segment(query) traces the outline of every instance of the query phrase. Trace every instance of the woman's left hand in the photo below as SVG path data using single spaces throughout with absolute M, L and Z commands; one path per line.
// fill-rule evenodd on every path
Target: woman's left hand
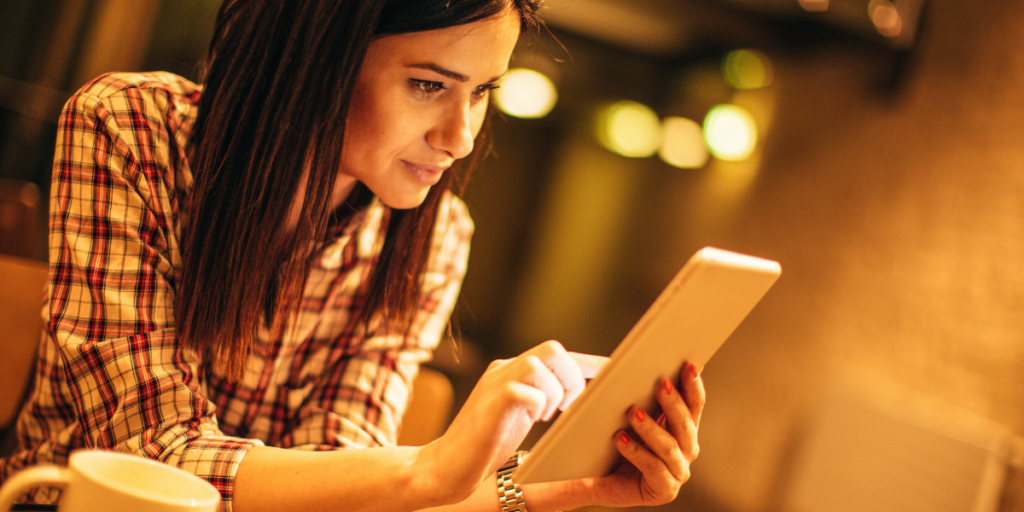
M 583 486 L 589 502 L 603 506 L 620 507 L 663 504 L 674 500 L 680 488 L 690 478 L 690 466 L 698 454 L 697 430 L 705 400 L 704 387 L 697 368 L 692 364 L 686 364 L 680 376 L 681 390 L 667 378 L 658 384 L 655 395 L 663 411 L 663 419 L 653 418 L 647 412 L 635 406 L 626 412 L 635 435 L 624 431 L 616 432 L 614 443 L 626 460 L 608 476 L 577 481 Z

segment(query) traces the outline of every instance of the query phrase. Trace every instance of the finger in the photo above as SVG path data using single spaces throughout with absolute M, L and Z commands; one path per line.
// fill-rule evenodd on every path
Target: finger
M 660 459 L 646 447 L 636 439 L 625 431 L 618 431 L 614 438 L 616 447 L 622 455 L 640 471 L 646 475 L 655 475 L 659 473 L 670 474 L 669 470 Z
M 634 406 L 628 412 L 628 420 L 634 431 L 649 451 L 658 458 L 667 470 L 677 479 L 683 479 L 688 463 L 675 437 L 662 427 L 641 408 Z
M 556 407 L 563 410 L 568 407 L 583 390 L 586 384 L 583 371 L 578 363 L 564 348 L 558 341 L 547 341 L 524 353 L 539 358 L 543 363 L 560 382 L 563 390 L 563 394 Z
M 624 458 L 643 474 L 641 480 L 644 490 L 640 493 L 647 496 L 644 501 L 648 504 L 661 504 L 675 498 L 681 485 L 689 479 L 689 465 L 684 466 L 680 477 L 673 475 L 661 460 L 641 443 L 637 441 L 624 431 L 618 431 L 614 438 L 615 445 Z
M 579 365 L 585 379 L 591 379 L 602 369 L 609 359 L 608 357 L 574 352 L 568 352 L 569 356 Z
M 507 417 L 507 423 L 501 427 L 504 432 L 501 444 L 496 455 L 492 462 L 494 466 L 490 468 L 492 473 L 496 471 L 500 465 L 506 461 L 509 455 L 516 450 L 528 433 L 535 422 L 540 419 L 549 401 L 544 393 L 536 387 L 521 382 L 513 381 L 508 383 L 508 388 L 517 404 L 521 407 L 516 415 Z
M 692 363 L 687 363 L 684 367 L 680 379 L 682 386 L 682 396 L 690 411 L 695 427 L 699 427 L 700 419 L 706 400 L 705 390 L 700 375 L 700 369 Z
M 543 392 L 546 397 L 546 403 L 540 419 L 547 421 L 553 417 L 559 406 L 563 401 L 567 391 L 560 379 L 542 359 L 534 355 L 523 355 L 516 359 L 520 374 L 516 380 L 535 387 Z
M 508 359 L 498 359 L 491 361 L 485 371 L 490 371 L 495 370 L 509 363 L 511 361 Z
M 655 393 L 658 402 L 662 409 L 664 418 L 664 428 L 675 440 L 678 446 L 688 461 L 693 461 L 697 456 L 699 448 L 697 441 L 697 426 L 692 415 L 691 410 L 669 379 L 662 379 Z
M 550 401 L 546 393 L 535 385 L 526 384 L 521 382 L 513 381 L 508 383 L 508 390 L 510 391 L 513 401 L 526 412 L 532 422 L 540 419 L 543 415 Z

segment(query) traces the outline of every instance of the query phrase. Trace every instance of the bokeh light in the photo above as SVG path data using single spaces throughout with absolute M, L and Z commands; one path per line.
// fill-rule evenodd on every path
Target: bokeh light
M 501 111 L 511 116 L 522 118 L 540 118 L 546 116 L 553 108 L 557 102 L 557 89 L 550 79 L 542 73 L 527 68 L 515 68 L 510 70 L 502 80 L 499 88 L 495 90 L 493 98 L 496 105 Z
M 894 4 L 888 0 L 870 0 L 868 7 L 868 13 L 873 23 L 880 34 L 887 37 L 898 37 L 902 32 L 902 19 Z
M 774 70 L 770 60 L 766 55 L 759 51 L 747 49 L 740 49 L 728 53 L 723 61 L 722 72 L 725 79 L 734 88 L 744 90 L 761 88 L 770 85 L 774 77 Z
M 663 161 L 675 167 L 684 168 L 701 168 L 706 164 L 710 156 L 704 141 L 703 131 L 701 125 L 692 120 L 680 117 L 668 117 L 663 120 L 663 142 L 658 154 Z
M 736 105 L 724 104 L 713 107 L 706 116 L 703 124 L 705 140 L 712 155 L 722 160 L 733 161 L 742 161 L 751 155 L 757 144 L 758 134 L 756 123 L 752 115 L 745 109 Z
M 626 157 L 648 157 L 654 155 L 662 144 L 662 127 L 658 115 L 648 107 L 639 103 L 631 101 L 620 101 L 603 110 L 598 120 L 598 138 L 602 145 L 609 150 Z

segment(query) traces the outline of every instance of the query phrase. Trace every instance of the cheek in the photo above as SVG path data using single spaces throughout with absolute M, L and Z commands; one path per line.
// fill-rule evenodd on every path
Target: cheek
M 361 94 L 361 88 L 357 88 L 351 100 L 345 126 L 344 145 L 347 150 L 355 149 L 366 136 L 368 124 L 373 117 L 370 111 L 372 110 L 365 94 Z
M 479 106 L 474 107 L 471 116 L 471 132 L 474 139 L 479 135 L 484 121 L 485 121 L 488 111 L 489 102 L 481 102 L 483 103 Z
M 344 144 L 345 152 L 359 155 L 363 158 L 382 148 L 391 137 L 388 129 L 394 129 L 394 125 L 388 122 L 390 113 L 385 104 L 372 95 L 363 94 L 353 98 L 350 109 L 345 130 Z

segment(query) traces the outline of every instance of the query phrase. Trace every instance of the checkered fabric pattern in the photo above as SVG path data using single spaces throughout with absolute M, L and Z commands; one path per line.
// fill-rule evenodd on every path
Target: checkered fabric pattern
M 169 73 L 108 74 L 92 81 L 70 99 L 60 119 L 51 196 L 50 280 L 42 313 L 47 325 L 42 335 L 35 387 L 18 420 L 20 447 L 14 455 L 0 462 L 0 480 L 25 467 L 42 463 L 66 464 L 71 450 L 89 447 L 128 452 L 170 463 L 210 481 L 223 494 L 222 509 L 230 512 L 234 478 L 240 460 L 252 446 L 261 444 L 303 450 L 324 450 L 393 445 L 419 363 L 429 359 L 445 330 L 464 275 L 473 225 L 463 202 L 450 195 L 442 202 L 419 310 L 409 335 L 365 334 L 356 324 L 366 277 L 378 255 L 388 209 L 377 201 L 332 231 L 312 271 L 296 319 L 277 340 L 265 329 L 253 348 L 242 379 L 232 384 L 177 344 L 173 316 L 175 285 L 181 268 L 180 237 L 186 195 L 193 179 L 184 151 L 194 123 L 201 87 Z M 59 492 L 45 489 L 28 498 L 39 503 L 54 503 Z

